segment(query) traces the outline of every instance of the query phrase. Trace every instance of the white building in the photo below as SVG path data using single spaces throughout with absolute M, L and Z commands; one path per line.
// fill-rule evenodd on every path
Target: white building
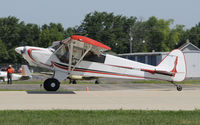
M 189 79 L 193 79 L 200 78 L 200 49 L 191 43 L 190 42 L 186 42 L 186 43 L 182 45 L 179 49 L 182 50 L 185 56 L 187 68 L 187 73 L 186 78 Z M 155 66 L 159 64 L 160 62 L 169 52 L 149 52 L 147 53 L 134 53 L 118 54 L 118 56 L 132 60 L 148 64 L 153 65 Z

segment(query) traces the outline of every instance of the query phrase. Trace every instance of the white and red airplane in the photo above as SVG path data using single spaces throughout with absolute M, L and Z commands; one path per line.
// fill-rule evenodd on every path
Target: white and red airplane
M 87 37 L 76 35 L 74 35 L 64 40 L 53 42 L 52 46 L 48 48 L 44 48 L 28 46 L 19 47 L 15 49 L 17 53 L 21 54 L 25 60 L 27 60 L 30 65 L 42 67 L 50 69 L 55 72 L 52 77 L 53 78 L 49 78 L 44 81 L 44 88 L 48 91 L 56 91 L 60 86 L 60 81 L 67 79 L 74 82 L 78 79 L 95 79 L 104 77 L 111 78 L 135 79 L 137 78 L 141 79 L 142 78 L 150 79 L 171 81 L 172 83 L 177 81 L 178 82 L 184 80 L 186 75 L 186 66 L 184 54 L 180 50 L 176 49 L 172 51 L 161 61 L 159 65 L 155 66 L 149 65 L 115 56 L 103 53 L 104 51 L 112 49 L 111 48 L 101 43 Z M 178 92 L 182 90 L 182 86 L 174 84 L 177 88 Z

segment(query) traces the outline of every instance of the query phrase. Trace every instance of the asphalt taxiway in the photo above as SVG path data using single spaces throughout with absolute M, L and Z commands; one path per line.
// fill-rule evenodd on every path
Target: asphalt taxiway
M 161 84 L 163 85 L 155 84 L 122 84 L 118 85 L 112 84 L 103 84 L 101 85 L 64 85 L 60 87 L 63 89 L 66 87 L 71 88 L 70 90 L 56 92 L 36 91 L 32 90 L 28 91 L 0 91 L 0 110 L 39 110 L 62 109 L 90 110 L 96 110 L 119 109 L 125 109 L 148 110 L 191 110 L 200 109 L 200 85 L 183 85 L 183 91 L 177 91 L 173 85 L 167 84 Z M 89 87 L 89 91 L 85 91 L 85 86 Z M 11 85 L 7 87 L 15 86 L 16 85 Z M 77 90 L 73 90 L 73 88 L 77 88 Z

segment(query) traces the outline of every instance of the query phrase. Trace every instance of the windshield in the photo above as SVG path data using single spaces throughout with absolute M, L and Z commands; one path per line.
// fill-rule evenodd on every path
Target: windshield
M 69 51 L 68 46 L 64 46 L 60 47 L 60 48 L 55 54 L 60 61 L 64 63 L 69 63 Z
M 69 58 L 70 54 L 68 53 L 70 53 L 68 45 L 63 45 L 63 46 L 59 48 L 55 54 L 60 61 L 64 63 L 69 63 Z M 73 47 L 72 56 L 72 65 L 75 65 L 79 60 L 83 54 L 83 49 L 78 47 L 73 46 L 75 47 Z
M 51 44 L 53 45 L 47 48 L 49 48 L 53 49 L 55 51 L 61 46 L 60 41 L 56 41 Z

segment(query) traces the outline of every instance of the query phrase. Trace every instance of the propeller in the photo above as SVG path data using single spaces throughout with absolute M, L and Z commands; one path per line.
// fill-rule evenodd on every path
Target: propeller
M 20 54 L 22 55 L 23 54 L 26 52 L 26 47 L 22 46 L 23 47 L 19 47 L 15 48 L 15 51 Z
M 20 51 L 22 55 L 23 54 L 26 52 L 26 47 L 22 47 L 24 48 Z

